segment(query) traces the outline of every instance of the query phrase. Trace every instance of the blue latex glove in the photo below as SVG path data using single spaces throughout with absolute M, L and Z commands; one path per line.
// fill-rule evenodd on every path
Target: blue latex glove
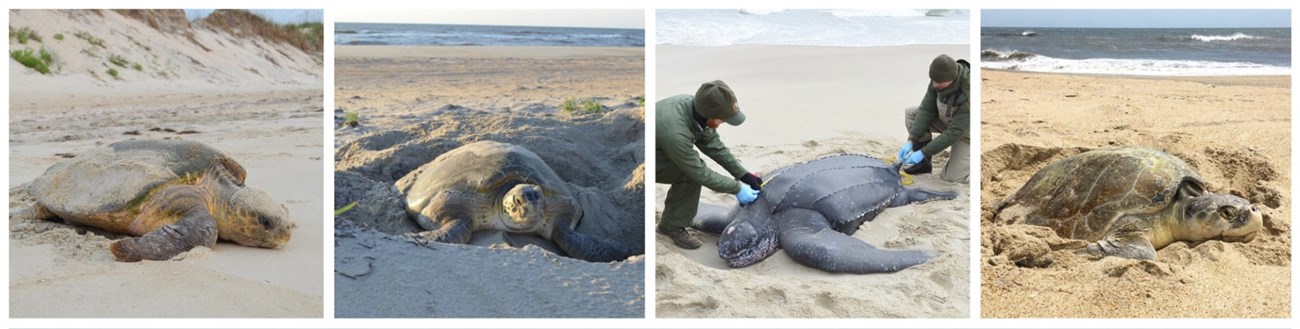
M 898 158 L 900 161 L 907 158 L 907 156 L 913 149 L 913 144 L 909 139 L 900 150 L 898 154 Z
M 759 195 L 759 191 L 752 189 L 748 184 L 740 183 L 740 191 L 736 195 L 738 200 L 741 205 L 746 205 L 755 201 Z
M 912 152 L 905 157 L 904 164 L 905 166 L 909 166 L 917 164 L 924 160 L 925 156 L 922 151 L 918 151 Z

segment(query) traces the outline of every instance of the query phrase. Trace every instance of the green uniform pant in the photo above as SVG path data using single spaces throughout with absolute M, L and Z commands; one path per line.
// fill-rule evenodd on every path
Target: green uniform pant
M 671 184 L 666 196 L 665 204 L 659 225 L 666 229 L 686 228 L 690 226 L 698 210 L 699 202 L 702 186 L 687 176 L 675 166 L 669 165 L 656 169 L 656 183 Z
M 970 146 L 969 134 L 955 142 L 949 149 L 949 160 L 940 176 L 943 180 L 951 182 L 967 182 L 969 178 L 970 166 L 969 162 Z M 948 125 L 943 116 L 930 121 L 929 128 L 929 133 L 942 133 L 947 129 Z M 905 126 L 910 132 L 919 107 L 908 107 L 905 111 Z M 922 139 L 915 142 L 924 142 L 929 141 L 933 138 L 930 134 L 926 134 Z

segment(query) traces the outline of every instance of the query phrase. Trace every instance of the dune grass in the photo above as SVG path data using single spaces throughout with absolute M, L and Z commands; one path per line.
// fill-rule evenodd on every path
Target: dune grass
M 25 27 L 20 27 L 16 30 L 11 27 L 9 34 L 11 38 L 16 38 L 20 44 L 25 44 L 29 41 L 43 42 L 42 37 L 34 30 L 29 27 L 23 26 Z
M 110 68 L 105 72 L 114 78 L 117 79 L 121 79 L 117 70 L 113 68 Z
M 18 62 L 26 67 L 33 69 L 42 74 L 49 74 L 50 70 L 49 65 L 52 61 L 52 55 L 43 49 L 39 53 L 39 55 L 31 49 L 24 49 L 20 50 L 11 51 L 11 57 Z

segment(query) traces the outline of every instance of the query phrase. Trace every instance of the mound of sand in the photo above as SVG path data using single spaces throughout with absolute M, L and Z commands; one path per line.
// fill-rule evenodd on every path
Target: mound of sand
M 981 218 L 982 317 L 1287 317 L 1290 313 L 1290 146 L 1276 137 L 1289 135 L 1289 77 L 1173 78 L 1136 78 L 1081 76 L 985 71 L 982 166 Z M 1020 224 L 1008 225 L 991 218 L 997 204 L 1018 190 L 1037 170 L 1054 161 L 1092 149 L 1125 145 L 1143 146 L 1163 150 L 1188 162 L 1205 180 L 1209 191 L 1239 195 L 1260 207 L 1264 216 L 1265 231 L 1250 243 L 1205 242 L 1194 244 L 1178 242 L 1159 250 L 1155 260 L 1149 261 L 1109 257 L 1097 260 L 1074 252 L 1091 241 L 1063 239 L 1046 228 Z

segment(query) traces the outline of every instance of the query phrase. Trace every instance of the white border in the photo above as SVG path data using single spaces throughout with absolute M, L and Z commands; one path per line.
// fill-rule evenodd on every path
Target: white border
M 971 319 L 654 319 L 654 246 L 648 246 L 646 264 L 646 319 L 333 319 L 333 231 L 325 229 L 323 261 L 327 269 L 324 274 L 324 319 L 8 319 L 8 285 L 4 289 L 4 306 L 0 312 L 6 327 L 54 328 L 62 327 L 149 328 L 191 327 L 311 327 L 334 328 L 374 327 L 408 328 L 421 327 L 459 327 L 474 328 L 497 327 L 576 328 L 614 327 L 633 328 L 668 327 L 734 327 L 757 328 L 798 327 L 1049 327 L 1072 328 L 1097 327 L 1168 327 L 1191 328 L 1231 327 L 1293 327 L 1291 319 L 979 319 L 979 181 L 971 183 Z M 1056 2 L 1012 0 L 956 1 L 923 1 L 876 3 L 857 1 L 794 0 L 772 1 L 743 1 L 729 0 L 704 2 L 683 0 L 595 1 L 588 0 L 514 1 L 487 0 L 422 2 L 406 0 L 334 1 L 165 1 L 157 0 L 135 1 L 118 0 L 110 1 L 62 0 L 22 2 L 10 0 L 4 3 L 4 9 L 23 8 L 251 8 L 259 9 L 324 8 L 325 23 L 332 26 L 335 12 L 357 7 L 401 9 L 408 8 L 437 9 L 462 8 L 491 9 L 551 8 L 558 9 L 646 9 L 646 103 L 651 104 L 658 98 L 654 91 L 655 64 L 654 10 L 688 8 L 955 8 L 971 10 L 971 59 L 978 60 L 980 9 L 1079 8 L 1202 8 L 1206 9 L 1267 8 L 1292 10 L 1292 27 L 1296 22 L 1295 3 L 1286 1 L 1217 1 L 1149 2 L 1103 0 L 1069 3 L 1067 8 Z M 326 161 L 322 165 L 325 182 L 323 214 L 333 214 L 333 150 L 332 120 L 323 120 Z M 324 106 L 329 114 L 334 107 L 333 28 L 326 30 L 324 89 Z M 646 166 L 647 180 L 653 181 L 652 128 L 647 124 Z M 1287 136 L 1292 148 L 1292 192 L 1297 191 L 1296 172 L 1296 144 Z M 1293 244 L 1291 300 L 1293 318 L 1296 302 L 1296 290 L 1294 280 L 1295 248 Z M 8 262 L 8 233 L 0 237 L 0 255 Z M 646 223 L 653 222 L 654 200 L 647 194 Z M 1292 118 L 1297 102 L 1293 94 L 1297 77 L 1292 73 Z M 980 170 L 979 152 L 974 152 L 973 170 Z M 655 241 L 651 225 L 647 225 L 646 242 Z M 978 101 L 980 83 L 978 69 L 974 79 Z M 654 122 L 653 110 L 647 110 L 646 122 Z M 9 168 L 7 155 L 0 162 L 0 167 Z M 971 129 L 978 136 L 982 131 L 978 124 Z M 976 137 L 973 147 L 980 151 L 981 142 Z M 3 143 L 0 150 L 8 155 L 8 143 Z M 7 142 L 10 130 L 6 124 L 3 130 Z M 978 118 L 980 107 L 977 101 L 973 108 Z M 8 78 L 0 82 L 8 91 Z M 8 282 L 7 267 L 1 276 Z M 1297 44 L 1293 36 L 1293 59 Z M 8 25 L 8 14 L 0 19 Z M 7 96 L 4 111 L 8 114 Z M 1293 204 L 1292 219 L 1297 213 Z M 1292 137 L 1297 128 L 1292 124 Z

